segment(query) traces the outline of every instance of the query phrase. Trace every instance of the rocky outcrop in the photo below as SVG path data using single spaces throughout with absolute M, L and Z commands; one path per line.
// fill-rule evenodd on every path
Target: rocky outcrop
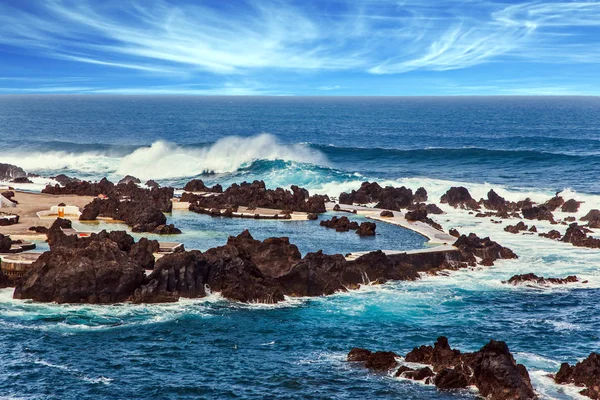
M 99 217 L 104 217 L 126 222 L 134 232 L 149 232 L 159 234 L 170 234 L 181 233 L 179 229 L 167 224 L 167 220 L 164 214 L 172 211 L 172 204 L 173 188 L 158 188 L 144 189 L 139 187 L 132 181 L 126 184 L 113 185 L 107 181 L 101 184 L 95 184 L 95 190 L 107 190 L 108 195 L 103 198 L 96 198 L 90 203 L 85 206 L 79 219 L 83 221 L 92 221 Z
M 114 189 L 115 185 L 104 177 L 103 179 L 98 182 L 76 181 L 67 182 L 63 187 L 58 184 L 54 185 L 47 185 L 42 191 L 42 193 L 56 195 L 67 195 L 69 194 L 83 196 L 88 196 L 109 195 Z
M 561 364 L 559 371 L 554 377 L 555 382 L 559 384 L 572 384 L 576 386 L 585 387 L 580 393 L 585 396 L 595 399 L 600 399 L 600 354 L 593 352 L 585 359 L 572 366 L 567 363 Z
M 461 252 L 465 260 L 472 265 L 474 265 L 476 261 L 475 257 L 481 258 L 481 265 L 493 265 L 494 262 L 499 259 L 515 259 L 519 257 L 511 250 L 502 246 L 488 237 L 481 239 L 472 233 L 469 236 L 461 235 L 454 244 Z
M 363 362 L 365 367 L 374 371 L 387 371 L 397 366 L 396 354 L 392 352 L 372 352 L 366 349 L 356 348 L 352 348 L 347 357 L 347 361 L 354 362 Z
M 27 176 L 26 172 L 21 168 L 17 166 L 9 164 L 0 163 L 0 181 L 11 181 L 17 178 L 21 178 Z
M 153 180 L 149 180 L 145 183 L 145 187 L 146 186 L 150 188 L 159 188 L 161 187 L 160 184 Z
M 66 235 L 61 229 L 71 227 L 70 221 L 58 218 L 48 232 L 49 251 L 42 254 L 16 285 L 14 297 L 18 299 L 30 299 L 42 302 L 75 303 L 113 303 L 125 301 L 146 281 L 144 270 L 154 268 L 154 257 L 152 253 L 158 250 L 158 242 L 142 239 L 136 243 L 133 238 L 124 231 L 100 232 L 89 237 L 79 238 L 74 235 Z
M 593 229 L 597 229 L 600 228 L 600 210 L 595 209 L 591 209 L 585 216 L 580 218 L 581 221 L 587 221 L 588 223 L 588 227 Z
M 536 275 L 532 273 L 527 274 L 515 275 L 511 277 L 508 281 L 501 281 L 505 284 L 519 285 L 523 284 L 528 285 L 532 284 L 539 285 L 550 285 L 575 283 L 581 281 L 575 276 L 569 276 L 565 278 L 546 278 Z
M 60 174 L 58 175 L 50 178 L 52 179 L 59 183 L 60 185 L 65 186 L 72 183 L 76 183 L 80 182 L 80 180 L 74 177 L 70 177 L 64 174 Z
M 565 202 L 563 198 L 557 194 L 554 197 L 544 203 L 543 206 L 550 211 L 553 212 L 562 206 Z
M 432 368 L 415 370 L 401 364 L 394 375 L 417 380 L 423 380 L 427 383 L 433 382 L 440 389 L 463 389 L 473 385 L 478 389 L 481 396 L 493 400 L 523 400 L 536 398 L 526 367 L 516 363 L 505 342 L 492 340 L 478 351 L 471 353 L 463 353 L 450 347 L 445 337 L 440 337 L 433 346 L 423 346 L 414 349 L 406 355 L 405 362 L 411 362 L 429 364 Z M 347 360 L 351 362 L 363 362 L 365 367 L 378 371 L 388 371 L 398 367 L 397 355 L 392 352 L 377 352 L 373 353 L 368 350 L 354 348 L 348 355 Z
M 371 222 L 362 222 L 356 232 L 359 236 L 363 237 L 368 236 L 375 236 L 376 234 L 376 224 Z
M 34 183 L 27 177 L 18 177 L 11 180 L 12 183 L 23 184 L 27 184 Z
M 126 175 L 125 177 L 121 179 L 118 183 L 118 185 L 125 184 L 125 185 L 131 182 L 132 182 L 135 184 L 141 184 L 141 180 L 135 177 L 130 175 Z
M 531 220 L 547 220 L 554 224 L 554 217 L 551 211 L 544 206 L 543 205 L 539 206 L 534 206 L 526 208 L 522 208 L 521 210 L 523 218 Z
M 223 191 L 222 186 L 218 184 L 214 185 L 213 187 L 209 187 L 205 185 L 203 181 L 199 179 L 193 179 L 187 183 L 184 187 L 184 191 L 189 192 L 205 192 L 222 193 Z
M 380 217 L 389 218 L 395 217 L 393 212 L 388 210 L 385 210 L 380 213 Z
M 586 235 L 592 231 L 584 227 L 580 226 L 576 223 L 571 223 L 567 229 L 563 237 L 559 240 L 570 243 L 577 247 L 600 248 L 600 239 Z
M 550 230 L 550 231 L 543 233 L 539 233 L 538 236 L 548 238 L 553 240 L 557 240 L 561 239 L 562 235 L 559 231 L 555 230 Z
M 515 234 L 517 234 L 522 231 L 526 231 L 530 228 L 523 222 L 521 221 L 514 225 L 509 225 L 504 228 L 504 231 Z
M 567 201 L 562 205 L 561 210 L 562 212 L 571 213 L 576 213 L 579 209 L 580 206 L 582 202 L 577 201 L 573 199 L 571 199 Z
M 251 183 L 233 184 L 222 193 L 210 196 L 197 196 L 189 193 L 184 200 L 190 202 L 190 210 L 192 211 L 204 213 L 208 210 L 236 209 L 240 206 L 244 206 L 250 209 L 260 208 L 266 208 L 282 210 L 281 215 L 284 215 L 294 211 L 319 214 L 326 212 L 325 201 L 329 199 L 325 196 L 316 195 L 310 196 L 307 190 L 294 185 L 291 187 L 291 191 L 278 188 L 274 190 L 267 189 L 263 181 L 255 181 Z
M 359 228 L 359 224 L 355 221 L 351 221 L 345 216 L 340 217 L 334 216 L 329 220 L 324 220 L 320 221 L 320 225 L 327 228 L 334 229 L 338 232 L 347 232 L 350 230 L 356 230 Z
M 452 187 L 441 197 L 440 201 L 441 203 L 448 204 L 455 208 L 467 209 L 472 210 L 476 210 L 481 209 L 479 205 L 471 196 L 468 190 L 464 187 Z
M 4 235 L 0 233 L 0 253 L 8 253 L 10 250 L 12 245 L 12 241 L 10 238 L 10 236 Z
M 423 187 L 417 190 L 418 194 L 413 194 L 412 190 L 403 186 L 398 188 L 390 186 L 383 188 L 377 183 L 363 182 L 360 188 L 349 193 L 341 193 L 338 201 L 342 204 L 361 204 L 376 203 L 375 207 L 390 210 L 398 211 L 409 208 L 416 203 L 422 202 L 427 200 L 427 193 Z
M 469 247 L 459 251 L 453 251 L 387 255 L 380 251 L 372 252 L 349 262 L 341 254 L 327 255 L 322 252 L 309 253 L 302 258 L 296 246 L 289 243 L 288 238 L 272 238 L 261 241 L 256 240 L 246 231 L 236 237 L 231 237 L 226 245 L 203 252 L 188 252 L 165 256 L 158 261 L 149 281 L 137 291 L 133 298 L 134 302 L 151 302 L 170 301 L 181 296 L 201 297 L 205 295 L 205 285 L 213 291 L 219 291 L 224 297 L 241 301 L 278 302 L 285 296 L 321 296 L 357 288 L 362 284 L 375 283 L 384 283 L 391 280 L 417 280 L 420 273 L 436 273 L 443 269 L 456 269 L 475 264 L 476 260 Z M 506 255 L 496 249 L 495 256 Z M 475 236 L 471 241 L 478 242 Z M 477 254 L 483 254 L 480 248 Z
M 443 230 L 442 226 L 434 221 L 428 217 L 428 210 L 421 208 L 413 211 L 408 212 L 404 215 L 407 221 L 413 222 L 418 221 L 426 223 L 431 226 L 441 231 Z

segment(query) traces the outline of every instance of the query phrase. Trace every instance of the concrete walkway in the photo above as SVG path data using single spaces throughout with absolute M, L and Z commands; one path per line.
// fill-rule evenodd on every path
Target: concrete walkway
M 432 252 L 453 251 L 457 249 L 452 244 L 458 239 L 421 221 L 408 221 L 402 212 L 355 205 L 339 205 L 340 209 L 338 212 L 354 213 L 362 215 L 369 219 L 400 226 L 420 234 L 427 238 L 429 244 L 437 244 L 438 246 L 426 249 L 420 249 L 408 251 L 390 250 L 381 250 L 386 254 L 400 254 L 404 253 L 411 254 L 415 254 Z M 371 251 L 364 251 L 360 252 L 353 252 L 346 256 L 346 260 L 353 260 L 361 256 L 369 253 Z M 327 211 L 334 211 L 334 207 L 339 204 L 334 202 L 325 203 Z M 395 215 L 392 217 L 380 217 L 381 211 L 390 211 Z

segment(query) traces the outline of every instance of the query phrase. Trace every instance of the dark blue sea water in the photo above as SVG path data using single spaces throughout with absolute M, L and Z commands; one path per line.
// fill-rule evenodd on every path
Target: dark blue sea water
M 487 235 L 516 251 L 520 259 L 417 281 L 365 287 L 359 291 L 313 299 L 293 299 L 276 306 L 235 304 L 216 295 L 167 305 L 59 306 L 12 300 L 10 288 L 0 292 L 0 398 L 65 399 L 131 398 L 320 399 L 337 398 L 470 399 L 474 392 L 441 393 L 432 387 L 369 373 L 343 362 L 350 347 L 359 346 L 405 353 L 415 346 L 433 342 L 439 334 L 448 336 L 452 345 L 464 350 L 476 350 L 492 338 L 506 341 L 518 361 L 527 366 L 541 398 L 574 398 L 577 389 L 556 387 L 547 376 L 564 361 L 574 362 L 600 349 L 600 252 L 531 236 L 515 236 L 503 231 L 503 226 L 446 207 L 447 214 L 435 218 L 445 227 Z M 286 98 L 91 96 L 0 96 L 0 162 L 9 162 L 46 176 L 62 173 L 95 179 L 105 176 L 115 180 L 127 174 L 180 186 L 194 176 L 223 184 L 261 178 L 270 186 L 300 184 L 312 191 L 336 196 L 342 191 L 356 188 L 366 179 L 428 190 L 433 203 L 452 185 L 465 184 L 477 198 L 493 188 L 512 201 L 528 196 L 542 202 L 557 191 L 585 202 L 578 216 L 600 205 L 600 98 L 569 97 L 501 98 Z M 189 248 L 205 249 L 225 243 L 227 236 L 248 228 L 255 237 L 288 236 L 304 253 L 320 249 L 332 253 L 379 249 L 409 249 L 426 247 L 425 238 L 401 228 L 378 224 L 379 236 L 367 239 L 318 227 L 318 222 L 293 222 L 217 219 L 176 211 L 168 218 L 185 232 L 179 238 Z M 527 271 L 550 277 L 576 274 L 590 283 L 558 288 L 506 287 L 501 281 Z M 48 179 L 39 178 L 25 189 L 39 190 Z M 540 232 L 557 227 L 540 223 Z

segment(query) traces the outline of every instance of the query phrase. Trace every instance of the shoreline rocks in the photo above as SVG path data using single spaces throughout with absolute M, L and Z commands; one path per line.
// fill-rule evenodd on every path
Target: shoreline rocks
M 600 399 L 600 354 L 592 352 L 588 357 L 572 366 L 567 363 L 562 363 L 559 370 L 554 376 L 554 381 L 558 384 L 572 384 L 581 387 L 586 387 L 579 393 L 592 399 Z
M 339 196 L 339 203 L 348 205 L 357 204 L 363 204 L 376 203 L 375 207 L 388 210 L 399 211 L 402 209 L 407 209 L 416 204 L 427 201 L 428 198 L 427 191 L 421 187 L 413 194 L 412 190 L 405 187 L 396 187 L 388 186 L 383 188 L 376 182 L 363 182 L 358 190 L 353 190 L 349 193 L 341 193 Z
M 328 198 L 325 196 L 316 195 L 310 196 L 307 190 L 294 185 L 291 186 L 291 191 L 280 188 L 272 189 L 267 189 L 263 181 L 255 181 L 251 183 L 244 182 L 240 184 L 233 184 L 223 192 L 215 195 L 205 196 L 201 196 L 190 193 L 185 193 L 181 200 L 190 202 L 189 210 L 195 212 L 204 213 L 208 210 L 237 209 L 240 205 L 250 209 L 263 208 L 277 209 L 282 210 L 282 215 L 288 214 L 294 211 L 318 214 L 326 212 L 325 203 Z M 219 214 L 223 216 L 229 215 Z
M 565 278 L 548 278 L 542 277 L 532 273 L 525 274 L 515 275 L 506 281 L 502 281 L 503 284 L 510 284 L 514 285 L 527 284 L 548 285 L 552 284 L 557 285 L 573 283 L 581 282 L 577 276 L 572 275 Z M 586 283 L 587 281 L 582 282 Z
M 474 386 L 478 389 L 481 396 L 493 400 L 525 400 L 537 398 L 532 386 L 528 372 L 525 366 L 516 363 L 513 356 L 505 342 L 492 340 L 477 351 L 472 353 L 462 353 L 458 350 L 451 348 L 446 337 L 440 336 L 433 346 L 422 346 L 414 349 L 404 356 L 406 362 L 426 364 L 432 367 L 414 369 L 399 363 L 397 354 L 392 352 L 372 352 L 366 349 L 353 348 L 347 356 L 347 362 L 362 362 L 364 367 L 374 371 L 383 372 L 396 369 L 394 376 L 415 380 L 419 380 L 434 384 L 439 390 L 464 389 L 470 386 Z
M 0 181 L 12 181 L 19 178 L 27 177 L 27 173 L 21 168 L 17 166 L 10 164 L 0 163 Z

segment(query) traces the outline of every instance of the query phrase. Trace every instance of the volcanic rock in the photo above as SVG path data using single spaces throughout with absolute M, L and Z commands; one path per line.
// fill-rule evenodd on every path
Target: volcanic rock
M 571 213 L 575 213 L 579 210 L 580 204 L 583 202 L 579 202 L 573 199 L 571 199 L 567 201 L 562 205 L 561 210 L 562 212 Z
M 504 228 L 504 231 L 515 234 L 517 234 L 522 231 L 527 231 L 528 227 L 524 222 L 520 221 L 515 225 L 509 225 Z
M 579 282 L 579 279 L 575 276 L 569 276 L 565 278 L 546 278 L 536 275 L 532 273 L 517 275 L 512 276 L 508 281 L 502 281 L 502 283 L 507 284 L 517 285 L 522 284 L 536 284 L 540 285 L 555 284 L 565 284 Z
M 193 179 L 187 183 L 184 187 L 184 191 L 191 192 L 205 192 L 222 193 L 223 191 L 222 186 L 218 184 L 214 185 L 213 187 L 209 187 L 205 185 L 203 181 L 199 179 Z
M 588 223 L 588 227 L 593 229 L 597 229 L 600 228 L 600 210 L 595 209 L 591 209 L 585 216 L 580 218 L 581 221 L 587 221 Z
M 595 399 L 600 399 L 600 354 L 592 352 L 587 358 L 573 366 L 571 366 L 567 363 L 563 363 L 554 378 L 556 383 L 561 384 L 574 384 L 574 385 L 586 388 L 580 392 L 583 395 Z
M 120 249 L 117 243 L 106 238 L 90 240 L 88 246 L 71 248 L 60 246 L 40 256 L 17 284 L 14 294 L 15 299 L 30 299 L 43 302 L 72 303 L 112 303 L 125 301 L 144 281 L 144 269 L 124 251 Z
M 359 236 L 373 236 L 377 233 L 375 233 L 376 228 L 376 224 L 371 222 L 362 222 L 356 232 Z
M 448 204 L 454 208 L 458 208 L 474 210 L 478 210 L 480 207 L 476 201 L 472 198 L 469 192 L 466 188 L 462 187 L 452 187 L 441 197 L 440 201 L 441 203 Z
M 17 166 L 9 164 L 0 163 L 0 181 L 10 181 L 16 178 L 26 177 L 27 175 L 25 171 L 21 168 Z
M 543 237 L 548 238 L 553 240 L 557 240 L 561 239 L 562 235 L 559 231 L 555 230 L 552 230 L 546 233 L 540 233 L 537 235 Z
M 393 212 L 388 210 L 385 210 L 380 213 L 380 217 L 389 218 L 394 217 L 394 213 Z
M 392 352 L 372 352 L 365 349 L 353 348 L 348 355 L 347 360 L 351 362 L 364 362 L 364 366 L 368 369 L 376 371 L 387 371 L 393 368 L 397 365 L 396 354 Z
M 554 224 L 554 219 L 553 215 L 546 207 L 542 205 L 543 206 L 535 206 L 521 209 L 522 214 L 525 219 L 534 220 L 547 220 Z
M 320 221 L 320 226 L 328 228 L 334 229 L 338 232 L 346 232 L 350 230 L 355 230 L 359 229 L 359 225 L 356 221 L 351 221 L 345 216 L 340 217 L 334 216 L 329 220 L 324 220 Z
M 118 183 L 118 185 L 125 184 L 125 185 L 131 182 L 132 182 L 135 184 L 140 184 L 141 182 L 141 180 L 135 177 L 130 175 L 126 175 L 125 177 L 121 179 Z
M 9 236 L 4 235 L 0 233 L 0 253 L 8 253 L 10 250 L 12 245 L 12 241 Z

